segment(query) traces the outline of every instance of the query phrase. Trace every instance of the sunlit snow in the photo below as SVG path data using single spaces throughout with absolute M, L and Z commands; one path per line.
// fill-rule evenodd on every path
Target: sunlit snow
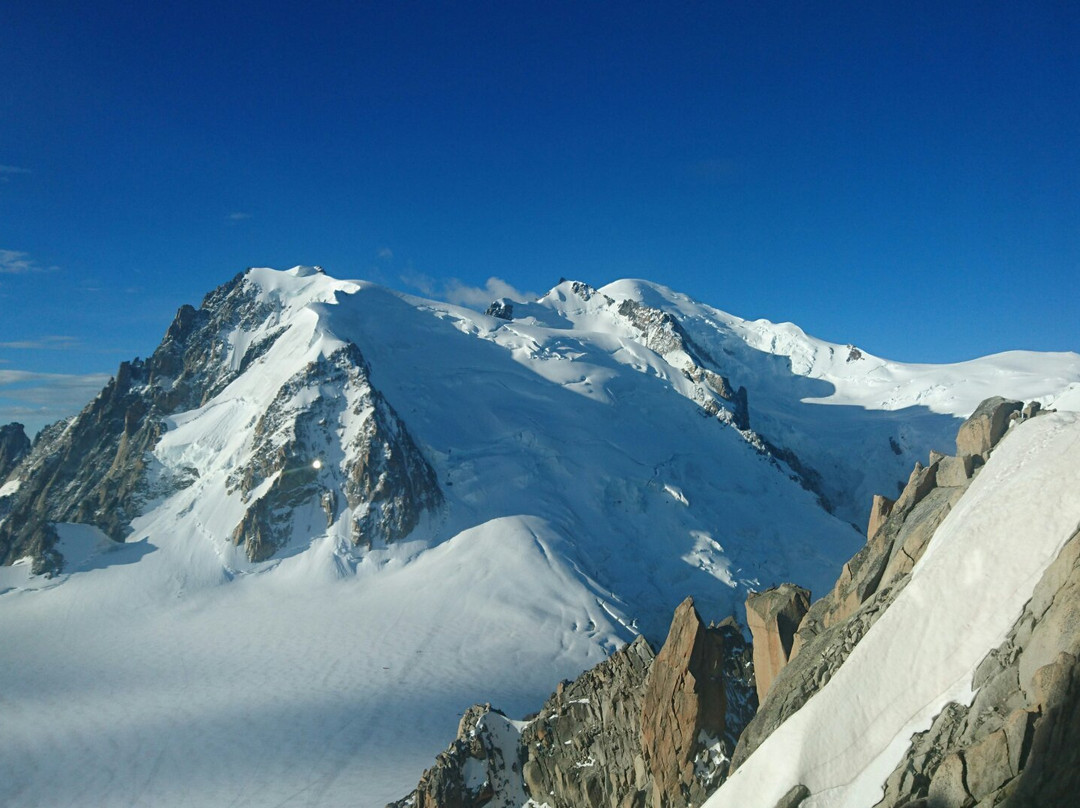
M 892 365 L 870 357 L 853 363 L 792 326 L 747 323 L 655 285 L 625 280 L 583 299 L 564 283 L 537 302 L 514 302 L 514 322 L 297 267 L 287 272 L 251 270 L 246 281 L 275 314 L 253 329 L 228 334 L 229 363 L 276 329 L 286 329 L 252 367 L 201 407 L 169 417 L 150 466 L 164 493 L 148 502 L 126 544 L 115 544 L 86 526 L 58 526 L 68 564 L 57 579 L 33 578 L 26 562 L 0 570 L 0 717 L 0 778 L 11 806 L 231 805 L 377 806 L 405 794 L 452 736 L 464 708 L 487 700 L 516 717 L 536 709 L 558 682 L 596 663 L 639 631 L 661 640 L 675 605 L 691 594 L 707 619 L 741 615 L 746 591 L 791 579 L 821 594 L 857 546 L 870 493 L 895 485 L 930 447 L 948 449 L 958 421 L 994 383 L 994 393 L 1027 397 L 1055 395 L 1080 379 L 1080 356 L 1041 356 L 1029 375 L 1004 373 L 1011 355 L 980 360 L 960 371 Z M 252 459 L 252 427 L 280 389 L 301 367 L 354 343 L 370 367 L 370 381 L 391 403 L 436 473 L 445 502 L 403 542 L 366 550 L 352 545 L 345 512 L 330 525 L 317 500 L 295 510 L 292 541 L 272 560 L 254 565 L 228 540 L 248 505 L 229 477 Z M 701 388 L 684 373 L 685 352 L 654 353 L 603 295 L 669 309 L 735 385 L 749 388 L 751 427 L 796 454 L 830 483 L 838 517 L 827 513 L 787 466 L 775 463 L 744 433 L 701 409 Z M 335 447 L 354 439 L 372 413 L 350 398 L 333 424 Z M 341 473 L 340 450 L 318 446 L 303 460 L 322 476 Z M 340 394 L 315 385 L 296 392 L 286 406 L 303 408 Z

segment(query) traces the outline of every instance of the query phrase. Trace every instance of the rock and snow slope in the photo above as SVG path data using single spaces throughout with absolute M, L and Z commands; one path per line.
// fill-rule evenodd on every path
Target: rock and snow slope
M 512 321 L 298 268 L 287 272 L 254 269 L 208 296 L 202 310 L 182 309 L 158 351 L 144 363 L 130 363 L 82 414 L 44 435 L 4 488 L 0 546 L 12 566 L 0 569 L 0 644 L 18 651 L 0 662 L 0 780 L 11 805 L 378 805 L 405 792 L 452 732 L 460 710 L 483 697 L 519 715 L 537 707 L 557 680 L 592 665 L 639 630 L 660 639 L 674 605 L 690 593 L 710 618 L 739 613 L 746 589 L 792 579 L 823 592 L 861 539 L 846 521 L 862 519 L 868 492 L 896 485 L 915 457 L 951 443 L 957 420 L 980 400 L 984 384 L 1011 396 L 1050 397 L 1080 379 L 1078 355 L 1026 355 L 1029 375 L 1009 374 L 1010 354 L 944 368 L 900 366 L 806 337 L 792 326 L 744 322 L 656 285 L 627 280 L 598 290 L 568 281 L 534 303 L 514 303 Z M 57 577 L 30 576 L 30 556 L 43 565 L 64 558 Z
M 1009 633 L 1046 569 L 1080 525 L 1080 501 L 1075 497 L 1077 460 L 1080 456 L 1080 414 L 1059 412 L 1030 420 L 1013 429 L 936 532 L 905 587 L 826 685 L 760 745 L 706 804 L 707 808 L 773 806 L 799 783 L 810 791 L 803 808 L 874 806 L 882 796 L 882 786 L 909 745 L 912 734 L 926 729 L 949 701 L 970 702 L 975 668 Z

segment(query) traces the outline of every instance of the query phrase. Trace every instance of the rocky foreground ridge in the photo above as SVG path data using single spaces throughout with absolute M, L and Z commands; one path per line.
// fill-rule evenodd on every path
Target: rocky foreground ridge
M 668 637 L 657 654 L 642 636 L 575 680 L 561 683 L 535 716 L 525 722 L 511 722 L 488 705 L 472 706 L 463 716 L 456 739 L 423 776 L 415 792 L 391 805 L 395 808 L 477 808 L 481 806 L 521 806 L 528 800 L 558 808 L 601 805 L 616 808 L 698 806 L 724 777 L 738 735 L 756 706 L 748 645 L 732 619 L 715 626 L 705 626 L 689 597 L 676 609 Z
M 641 637 L 574 681 L 562 683 L 536 716 L 514 723 L 487 705 L 470 708 L 463 717 L 457 739 L 424 775 L 415 791 L 387 808 L 469 808 L 532 805 L 554 808 L 656 808 L 699 806 L 783 724 L 824 687 L 907 584 L 938 529 L 1013 424 L 1040 415 L 1039 405 L 994 398 L 984 401 L 958 431 L 956 456 L 932 453 L 926 466 L 917 463 L 898 498 L 875 497 L 865 546 L 844 565 L 833 589 L 810 605 L 810 592 L 790 583 L 748 597 L 746 607 L 750 645 L 733 619 L 707 629 L 688 598 L 676 611 L 667 641 L 657 654 Z M 926 732 L 917 733 L 883 788 L 877 808 L 958 808 L 1000 806 L 1072 806 L 1080 787 L 1080 533 L 1076 532 L 1045 571 L 1006 640 L 988 653 L 973 675 L 971 704 L 948 703 Z M 814 796 L 798 783 L 775 807 L 794 808 Z M 993 581 L 987 581 L 986 609 L 994 608 Z

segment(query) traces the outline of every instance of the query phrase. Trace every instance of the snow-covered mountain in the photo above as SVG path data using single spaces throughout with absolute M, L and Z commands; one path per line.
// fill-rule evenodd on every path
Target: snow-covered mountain
M 45 430 L 0 490 L 0 639 L 10 653 L 0 667 L 0 780 L 11 805 L 379 805 L 409 790 L 469 704 L 484 699 L 521 714 L 536 709 L 557 680 L 594 664 L 639 632 L 661 639 L 675 605 L 690 593 L 706 617 L 740 616 L 746 592 L 790 579 L 823 593 L 858 546 L 873 492 L 895 494 L 916 459 L 950 447 L 958 424 L 989 392 L 1048 403 L 1073 396 L 1080 382 L 1080 355 L 1013 352 L 949 366 L 901 365 L 809 337 L 791 324 L 747 322 L 652 283 L 623 280 L 600 289 L 565 281 L 537 301 L 496 301 L 485 314 L 298 267 L 285 272 L 254 268 L 209 294 L 200 310 L 184 306 L 150 359 L 125 364 L 104 391 L 75 418 Z

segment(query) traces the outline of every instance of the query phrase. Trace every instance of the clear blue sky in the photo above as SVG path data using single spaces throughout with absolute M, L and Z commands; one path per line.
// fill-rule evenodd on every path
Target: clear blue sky
M 599 285 L 621 277 L 649 277 L 740 316 L 794 321 L 812 334 L 903 361 L 953 361 L 1007 349 L 1080 350 L 1080 6 L 1075 3 L 407 3 L 137 3 L 8 0 L 0 9 L 0 421 L 40 419 L 114 371 L 120 359 L 152 352 L 176 309 L 251 265 L 323 264 L 331 274 L 436 291 L 483 285 L 492 275 L 523 291 L 543 292 L 564 275 Z

